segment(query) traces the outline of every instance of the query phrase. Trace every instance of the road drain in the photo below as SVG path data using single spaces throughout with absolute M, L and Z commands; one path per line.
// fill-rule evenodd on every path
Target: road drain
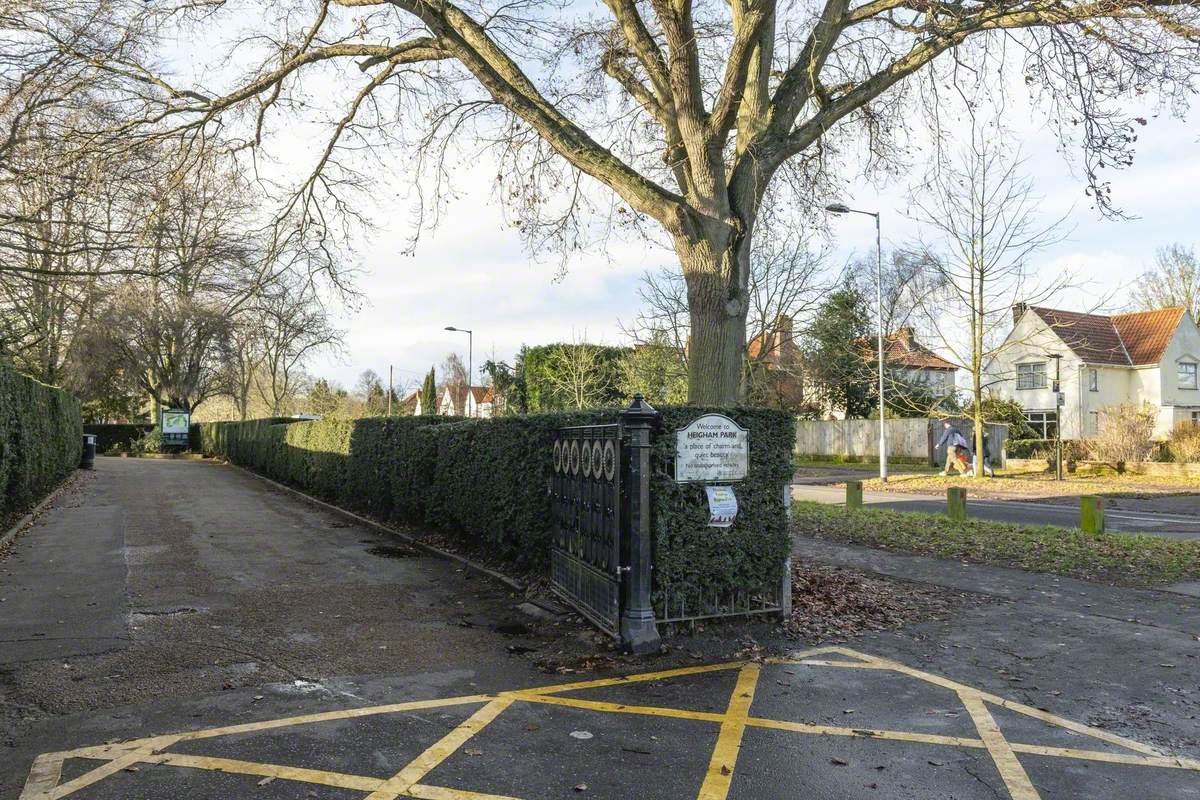
M 392 545 L 381 545 L 367 549 L 370 554 L 386 558 L 404 558 L 416 556 L 418 555 L 417 551 L 409 547 Z

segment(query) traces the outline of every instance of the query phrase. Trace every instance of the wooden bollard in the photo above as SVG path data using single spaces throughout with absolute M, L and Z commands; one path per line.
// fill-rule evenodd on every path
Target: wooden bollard
M 947 490 L 947 513 L 950 518 L 956 520 L 965 520 L 967 517 L 967 493 L 965 487 L 949 487 Z
M 847 481 L 846 486 L 846 510 L 857 510 L 862 508 L 863 502 L 863 485 L 862 481 Z
M 1081 496 L 1080 528 L 1086 533 L 1103 533 L 1105 529 L 1104 518 L 1104 497 L 1095 495 Z

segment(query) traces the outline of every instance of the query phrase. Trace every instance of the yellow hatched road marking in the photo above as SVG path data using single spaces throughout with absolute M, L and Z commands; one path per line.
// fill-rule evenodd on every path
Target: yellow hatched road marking
M 1027 774 L 1017 758 L 1010 744 L 1005 738 L 982 700 L 976 693 L 960 692 L 960 699 L 970 715 L 1000 774 L 1013 800 L 1040 800 L 1040 796 L 1032 784 Z
M 504 695 L 525 702 L 547 704 L 610 713 L 638 714 L 663 717 L 677 718 L 720 723 L 726 718 L 724 714 L 654 706 L 640 706 L 599 701 L 592 701 L 545 695 L 538 695 L 515 692 Z
M 539 703 L 596 712 L 634 714 L 718 723 L 720 727 L 698 800 L 724 800 L 728 796 L 746 726 L 808 734 L 867 738 L 989 750 L 1014 800 L 1038 800 L 1038 796 L 1016 754 L 1200 771 L 1200 760 L 1168 756 L 1147 745 L 1094 728 L 895 662 L 833 645 L 795 653 L 791 657 L 766 659 L 767 664 L 814 667 L 888 670 L 954 691 L 972 718 L 980 738 L 818 725 L 752 717 L 748 716 L 760 674 L 758 663 L 736 662 L 689 667 L 492 694 L 480 694 L 348 709 L 158 736 L 41 755 L 35 760 L 20 800 L 57 800 L 139 762 L 277 778 L 370 792 L 369 800 L 393 800 L 402 796 L 430 800 L 517 800 L 503 796 L 424 784 L 419 781 L 459 749 L 514 702 Z M 176 742 L 366 716 L 472 704 L 482 705 L 473 714 L 390 779 L 386 779 L 239 760 L 162 752 Z M 736 669 L 740 672 L 724 714 L 667 707 L 633 705 L 559 696 L 570 691 L 646 682 Z M 1008 742 L 988 709 L 989 703 L 1082 735 L 1121 746 L 1133 753 L 1114 753 Z M 105 764 L 57 787 L 65 757 L 103 759 Z M 847 661 L 816 657 L 830 654 L 845 657 Z
M 422 800 L 521 800 L 513 797 L 450 788 L 430 786 L 422 784 L 415 784 L 406 791 L 408 796 Z
M 374 791 L 384 782 L 382 778 L 345 774 L 276 764 L 252 762 L 223 758 L 186 754 L 162 753 L 143 757 L 142 762 L 263 777 L 268 777 L 363 791 Z
M 384 782 L 368 796 L 365 800 L 393 800 L 407 793 L 410 788 L 457 750 L 467 741 L 491 722 L 514 701 L 510 698 L 500 698 L 491 701 L 429 748 L 393 777 Z
M 816 735 L 824 735 L 913 742 L 947 746 L 974 748 L 985 748 L 985 743 L 980 739 L 877 729 L 835 727 L 750 717 L 746 724 L 750 726 Z
M 915 669 L 891 660 L 859 653 L 858 656 L 884 666 L 888 669 L 949 689 L 960 695 L 965 692 L 976 696 L 988 702 L 1059 727 L 1148 755 L 1155 756 L 1165 755 L 1155 748 L 1100 729 L 1090 727 L 1018 702 L 1005 699 L 1001 697 L 948 679 L 938 675 Z M 840 648 L 838 652 L 851 653 L 857 652 Z
M 745 662 L 738 661 L 709 665 L 679 668 L 639 674 L 565 684 L 561 684 L 522 690 L 522 694 L 535 694 L 539 695 L 556 694 L 570 691 L 652 681 L 719 671 L 735 670 L 741 668 Z
M 114 759 L 48 791 L 42 796 L 48 800 L 57 800 L 94 783 L 102 779 L 134 765 L 146 756 L 151 754 L 149 750 L 135 750 L 126 753 Z
M 61 773 L 64 757 L 57 753 L 41 754 L 35 759 L 19 800 L 25 800 L 42 795 L 56 787 L 61 779 Z
M 698 796 L 698 800 L 725 800 L 728 794 L 737 760 L 744 731 L 761 669 L 757 663 L 747 663 L 741 670 L 731 696 L 711 758 L 706 775 Z

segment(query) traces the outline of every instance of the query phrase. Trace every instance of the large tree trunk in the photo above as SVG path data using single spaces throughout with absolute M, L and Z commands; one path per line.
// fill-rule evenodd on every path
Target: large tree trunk
M 749 268 L 749 237 L 734 238 L 725 225 L 698 240 L 677 238 L 676 247 L 687 284 L 690 319 L 690 341 L 687 354 L 689 403 L 700 405 L 734 405 L 743 401 L 745 396 L 746 321 L 748 308 L 747 291 Z

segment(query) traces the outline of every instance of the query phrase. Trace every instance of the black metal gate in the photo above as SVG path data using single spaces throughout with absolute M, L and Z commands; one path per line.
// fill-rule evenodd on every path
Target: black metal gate
M 554 441 L 551 489 L 554 523 L 554 536 L 551 549 L 551 580 L 553 588 L 595 624 L 611 635 L 619 637 L 623 573 L 621 556 L 623 511 L 622 482 L 622 432 L 620 424 L 560 428 Z

